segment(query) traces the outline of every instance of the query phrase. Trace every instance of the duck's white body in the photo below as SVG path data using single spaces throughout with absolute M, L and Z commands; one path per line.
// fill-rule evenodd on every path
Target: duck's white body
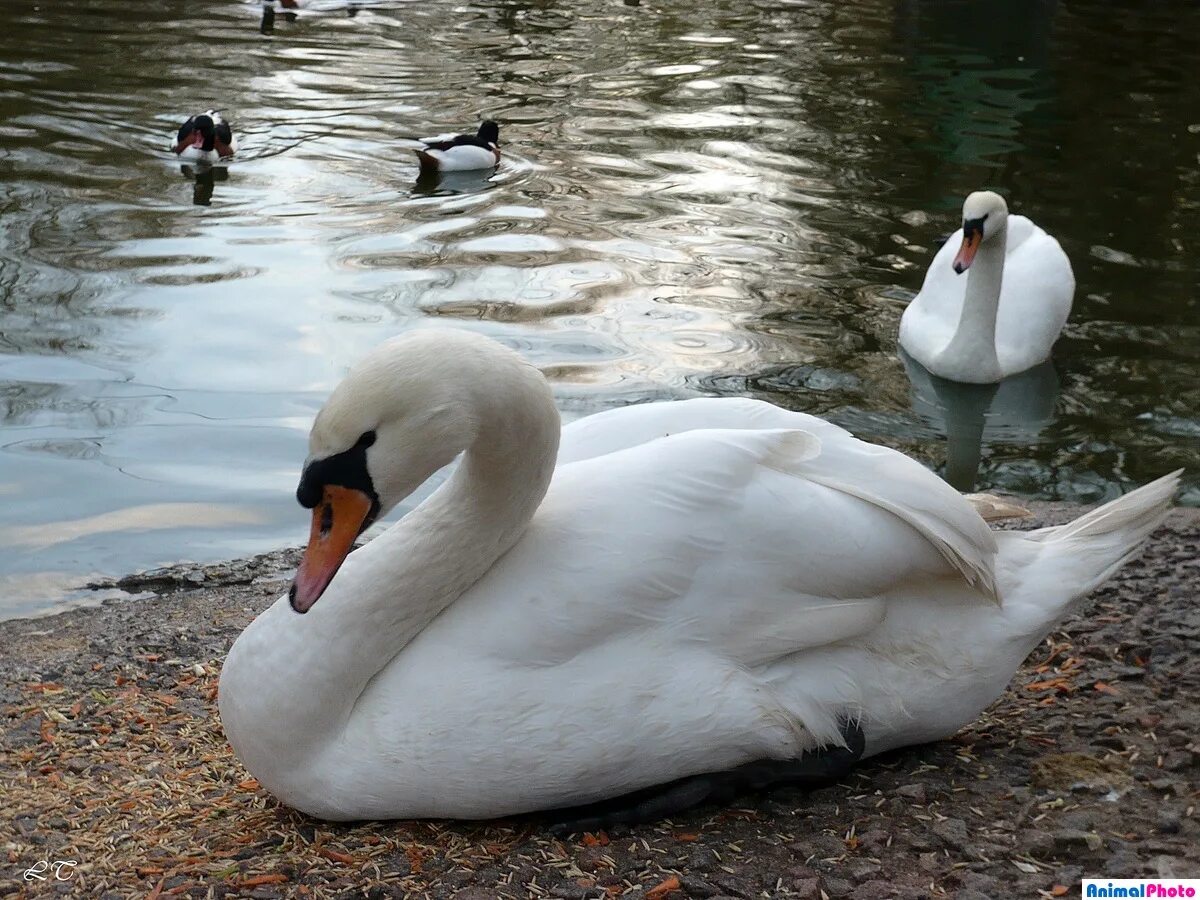
M 467 453 L 449 481 L 416 510 L 353 555 L 304 616 L 281 598 L 246 629 L 230 651 L 221 679 L 220 708 L 225 731 L 246 768 L 285 803 L 321 818 L 489 817 L 590 802 L 686 776 L 764 759 L 789 759 L 839 739 L 839 717 L 860 719 L 870 753 L 951 735 L 999 696 L 1022 659 L 1064 613 L 1113 571 L 1163 517 L 1175 483 L 1168 477 L 1064 528 L 993 534 L 966 500 L 919 464 L 891 450 L 864 443 L 825 421 L 750 400 L 697 400 L 632 407 L 585 418 L 561 431 L 549 390 L 537 371 L 490 341 L 457 332 L 420 332 L 376 350 L 340 386 L 314 427 L 309 466 L 348 449 L 362 431 L 379 428 L 365 460 L 386 509 L 464 446 Z
M 205 151 L 195 147 L 185 148 L 177 157 L 182 163 L 203 164 L 215 166 L 226 166 L 231 162 L 231 158 L 227 156 L 222 158 L 216 150 Z M 236 137 L 231 145 L 232 150 L 236 152 L 237 144 Z
M 460 145 L 443 150 L 433 149 L 425 149 L 417 151 L 423 169 L 430 169 L 440 172 L 471 171 L 493 169 L 498 165 L 500 156 L 497 150 L 470 145 Z
M 1050 358 L 1051 350 L 1070 314 L 1075 283 L 1069 260 L 1057 241 L 1025 216 L 1008 215 L 1006 209 L 992 213 L 1006 223 L 983 241 L 967 274 L 956 274 L 953 263 L 963 244 L 964 230 L 960 228 L 940 249 L 927 271 L 920 293 L 907 307 L 900 323 L 899 344 L 928 371 L 950 380 L 972 383 L 991 383 L 1026 370 Z

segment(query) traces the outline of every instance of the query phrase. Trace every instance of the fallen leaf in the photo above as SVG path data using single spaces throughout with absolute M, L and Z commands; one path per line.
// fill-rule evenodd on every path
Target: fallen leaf
M 673 891 L 677 891 L 681 889 L 681 883 L 678 877 L 671 876 L 648 890 L 645 895 L 648 900 L 658 900 Z
M 250 778 L 243 781 L 238 784 L 238 789 L 244 791 L 250 792 L 259 790 L 261 786 L 257 779 L 253 778 Z
M 1052 887 L 1051 892 L 1052 895 L 1057 897 L 1066 895 L 1069 891 L 1068 886 L 1057 884 Z
M 327 848 L 321 848 L 317 850 L 318 855 L 322 856 L 328 859 L 345 864 L 355 864 L 355 859 L 351 855 L 338 851 Z
M 1095 691 L 1105 693 L 1112 695 L 1119 695 L 1119 690 L 1106 683 L 1098 680 L 1093 686 Z

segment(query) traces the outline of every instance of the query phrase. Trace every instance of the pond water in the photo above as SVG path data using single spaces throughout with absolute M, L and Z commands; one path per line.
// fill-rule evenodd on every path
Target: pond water
M 310 419 L 348 364 L 383 337 L 433 322 L 485 332 L 527 353 L 552 379 L 566 417 L 651 398 L 748 394 L 829 417 L 866 438 L 903 448 L 949 476 L 1026 496 L 1095 502 L 1182 465 L 1189 468 L 1183 502 L 1200 503 L 1200 80 L 1200 4 L 1181 2 L 1123 8 L 1100 2 L 988 2 L 713 0 L 426 0 L 386 3 L 309 0 L 263 35 L 257 3 L 44 0 L 7 11 L 0 53 L 0 543 L 0 618 L 64 607 L 87 581 L 183 559 L 214 561 L 304 541 L 308 518 L 292 498 Z M 898 318 L 971 189 L 993 187 L 1062 241 L 1079 281 L 1072 318 L 1050 367 L 996 393 L 958 395 L 907 371 L 894 345 Z M 419 136 L 473 128 L 483 115 L 501 120 L 505 160 L 496 174 L 418 186 L 412 147 Z M 184 171 L 166 149 L 182 118 L 212 106 L 223 109 L 242 145 L 228 170 Z

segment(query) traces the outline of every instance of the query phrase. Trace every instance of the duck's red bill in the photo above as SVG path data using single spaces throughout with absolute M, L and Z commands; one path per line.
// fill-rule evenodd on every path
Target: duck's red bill
M 313 509 L 310 537 L 289 596 L 292 608 L 299 613 L 306 613 L 325 591 L 349 553 L 372 508 L 371 498 L 363 492 L 337 485 L 326 485 L 323 490 L 322 501 Z

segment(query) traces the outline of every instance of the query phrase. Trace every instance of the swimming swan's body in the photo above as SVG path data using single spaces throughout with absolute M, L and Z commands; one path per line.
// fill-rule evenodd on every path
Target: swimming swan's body
M 1069 260 L 1057 241 L 1025 216 L 1009 215 L 1004 199 L 993 192 L 976 192 L 967 197 L 963 210 L 963 227 L 951 236 L 932 260 L 920 292 L 903 313 L 899 334 L 900 346 L 930 372 L 948 380 L 969 383 L 994 383 L 1046 361 L 1070 313 L 1075 283 Z
M 1017 666 L 1069 607 L 1117 569 L 1165 514 L 1176 480 L 1169 476 L 1061 529 L 992 533 L 968 502 L 919 464 L 892 450 L 865 444 L 827 422 L 751 400 L 700 400 L 646 405 L 602 413 L 561 429 L 550 390 L 539 372 L 507 349 L 471 334 L 430 330 L 401 337 L 371 352 L 337 388 L 315 421 L 298 497 L 314 509 L 312 538 L 293 589 L 250 624 L 231 649 L 221 678 L 220 711 L 226 733 L 246 768 L 286 804 L 327 819 L 426 817 L 482 818 L 593 801 L 686 776 L 765 759 L 793 759 L 840 738 L 840 722 L 860 720 L 869 753 L 951 735 L 1001 693 Z M 465 449 L 454 475 L 424 503 L 337 568 L 355 534 Z

